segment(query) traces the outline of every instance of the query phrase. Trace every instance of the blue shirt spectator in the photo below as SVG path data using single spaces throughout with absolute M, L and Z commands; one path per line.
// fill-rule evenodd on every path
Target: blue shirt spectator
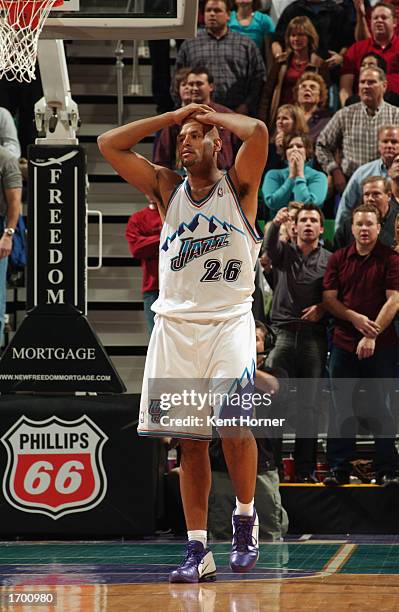
M 311 142 L 305 134 L 296 133 L 287 135 L 284 142 L 284 151 L 288 163 L 287 167 L 280 170 L 271 170 L 266 173 L 261 189 L 266 204 L 270 210 L 272 219 L 279 209 L 288 206 L 289 201 L 297 201 L 322 207 L 326 198 L 328 189 L 327 178 L 324 173 L 313 169 L 307 162 L 312 156 L 312 147 Z
M 253 12 L 254 2 L 242 4 L 238 1 L 236 4 L 237 10 L 231 11 L 228 26 L 230 29 L 240 34 L 245 35 L 252 39 L 259 49 L 263 51 L 264 43 L 264 37 L 269 34 L 275 32 L 275 26 L 271 18 L 267 15 L 256 10 Z

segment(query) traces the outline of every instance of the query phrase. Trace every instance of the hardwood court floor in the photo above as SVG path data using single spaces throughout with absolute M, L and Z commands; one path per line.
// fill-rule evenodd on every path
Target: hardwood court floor
M 170 585 L 167 581 L 168 573 L 181 559 L 184 544 L 170 541 L 126 542 L 39 542 L 0 543 L 0 584 L 1 610 L 44 612 L 48 610 L 86 612 L 112 611 L 119 612 L 141 611 L 146 612 L 245 612 L 354 611 L 373 610 L 377 612 L 399 611 L 399 536 L 387 536 L 350 538 L 335 536 L 321 540 L 313 536 L 304 536 L 300 539 L 285 542 L 262 544 L 259 562 L 253 571 L 244 575 L 233 574 L 228 567 L 229 544 L 221 543 L 211 545 L 218 568 L 218 582 L 195 585 Z M 10 596 L 39 592 L 49 592 L 57 597 L 56 606 L 10 605 Z

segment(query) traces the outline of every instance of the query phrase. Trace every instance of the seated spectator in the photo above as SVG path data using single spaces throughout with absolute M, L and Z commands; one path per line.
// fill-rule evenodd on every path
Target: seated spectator
M 274 456 L 274 441 L 257 428 L 254 432 L 258 450 L 258 466 L 255 493 L 255 502 L 259 508 L 260 526 L 260 537 L 267 540 L 278 541 L 286 534 L 288 526 L 288 519 L 287 514 L 281 503 L 281 499 L 279 491 L 279 477 L 276 460 Z M 230 478 L 227 472 L 227 467 L 223 456 L 221 440 L 218 438 L 213 440 L 210 446 L 210 455 L 212 470 L 212 483 L 209 499 L 208 522 L 209 531 L 215 539 L 230 539 L 230 531 L 231 515 L 235 502 L 235 497 Z M 287 375 L 282 368 L 265 368 L 265 359 L 266 345 L 272 345 L 270 330 L 260 322 L 256 321 L 256 336 L 257 360 L 256 381 L 260 386 L 260 393 L 268 393 L 273 392 L 273 399 L 271 408 L 261 407 L 257 408 L 257 417 L 265 416 L 263 410 L 271 411 L 276 415 L 281 415 L 281 409 L 286 391 L 284 384 Z
M 348 9 L 334 0 L 296 0 L 288 5 L 278 19 L 275 32 L 272 36 L 272 52 L 277 61 L 283 52 L 284 44 L 284 35 L 290 21 L 299 16 L 309 18 L 317 32 L 319 42 L 316 52 L 323 61 L 330 74 L 329 81 L 337 82 L 339 77 L 339 68 L 342 64 L 344 55 L 348 47 L 353 41 L 353 27 Z
M 274 169 L 279 169 L 284 167 L 283 152 L 283 143 L 284 137 L 288 134 L 296 132 L 307 133 L 308 129 L 304 114 L 300 108 L 289 104 L 279 107 L 276 118 L 276 129 L 270 141 L 267 165 L 265 170 Z
M 380 157 L 359 167 L 354 173 L 347 184 L 340 200 L 336 215 L 335 224 L 336 229 L 339 229 L 346 220 L 351 218 L 353 209 L 361 203 L 363 194 L 362 191 L 362 185 L 365 179 L 370 176 L 377 176 L 386 177 L 395 157 L 399 152 L 399 126 L 390 125 L 386 125 L 381 127 L 378 133 L 378 146 Z
M 386 90 L 386 75 L 380 68 L 368 68 L 361 71 L 359 82 L 359 90 L 360 102 L 337 111 L 322 131 L 316 143 L 316 156 L 324 171 L 332 175 L 335 189 L 338 194 L 342 194 L 348 179 L 355 171 L 361 165 L 376 159 L 378 155 L 378 130 L 383 126 L 388 124 L 399 125 L 399 109 L 383 100 L 383 96 Z
M 213 102 L 211 97 L 215 89 L 213 76 L 206 66 L 197 65 L 192 68 L 186 78 L 184 89 L 184 95 L 186 100 L 190 93 L 190 99 L 187 103 L 194 102 L 200 104 L 205 104 L 211 107 L 217 112 L 228 113 L 232 112 L 229 108 Z M 162 129 L 155 144 L 153 160 L 156 164 L 167 167 L 171 169 L 181 170 L 182 166 L 176 152 L 177 136 L 181 127 L 175 124 L 166 128 Z M 228 129 L 224 129 L 219 131 L 223 145 L 221 150 L 218 155 L 218 168 L 227 170 L 233 165 L 235 156 L 241 143 Z
M 293 89 L 299 77 L 307 70 L 318 70 L 322 64 L 322 60 L 315 53 L 318 46 L 318 35 L 311 21 L 306 17 L 295 17 L 288 25 L 285 35 L 286 50 L 270 68 L 263 91 L 259 109 L 259 117 L 266 122 L 268 126 L 274 126 L 277 110 L 280 105 L 293 103 Z
M 362 204 L 367 205 L 373 205 L 379 210 L 381 228 L 378 238 L 381 243 L 391 247 L 395 245 L 395 229 L 396 219 L 399 212 L 399 206 L 395 198 L 392 197 L 390 180 L 381 176 L 370 176 L 364 180 L 362 184 L 363 198 Z M 334 250 L 348 246 L 354 241 L 352 230 L 352 219 L 347 217 L 337 230 L 334 237 Z
M 266 173 L 261 189 L 266 204 L 270 210 L 271 217 L 274 217 L 278 210 L 287 206 L 289 202 L 293 200 L 322 207 L 326 197 L 328 188 L 326 175 L 322 172 L 316 171 L 309 165 L 308 160 L 312 157 L 313 151 L 311 142 L 307 135 L 299 133 L 288 134 L 284 141 L 284 152 L 288 163 L 287 167 L 281 170 L 271 170 Z
M 395 10 L 389 3 L 379 2 L 371 9 L 371 37 L 355 42 L 348 50 L 345 55 L 340 80 L 340 96 L 341 104 L 344 105 L 348 97 L 351 96 L 356 89 L 356 82 L 359 77 L 362 59 L 368 53 L 372 51 L 381 56 L 386 61 L 387 69 L 387 91 L 391 92 L 399 96 L 399 72 L 398 68 L 399 38 L 394 32 L 395 26 Z
M 214 76 L 215 82 L 215 102 L 222 104 L 239 113 L 255 116 L 259 105 L 260 94 L 265 77 L 265 67 L 260 51 L 250 38 L 232 31 L 227 25 L 230 17 L 228 5 L 228 0 L 205 0 L 204 17 L 205 29 L 199 30 L 196 39 L 185 40 L 181 46 L 176 59 L 176 69 L 185 66 L 192 66 L 200 63 L 207 65 Z
M 328 90 L 325 81 L 321 75 L 313 72 L 305 72 L 297 81 L 293 92 L 295 104 L 301 108 L 304 113 L 306 119 L 310 137 L 313 143 L 315 143 L 321 131 L 331 118 L 331 113 L 327 110 L 328 100 Z
M 231 10 L 228 26 L 231 30 L 240 34 L 250 37 L 262 53 L 264 48 L 264 38 L 275 30 L 274 24 L 271 18 L 258 10 L 260 4 L 259 0 L 235 0 L 233 5 L 236 10 Z

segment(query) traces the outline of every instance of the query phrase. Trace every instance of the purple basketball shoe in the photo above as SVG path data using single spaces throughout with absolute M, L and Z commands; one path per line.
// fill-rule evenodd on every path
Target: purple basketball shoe
M 232 521 L 233 528 L 232 551 L 230 557 L 230 566 L 233 572 L 244 573 L 252 569 L 255 565 L 259 557 L 259 544 L 258 540 L 259 524 L 258 518 L 255 508 L 252 516 L 238 515 L 233 512 Z
M 187 544 L 186 556 L 182 563 L 174 570 L 169 574 L 169 582 L 174 583 L 195 583 L 216 580 L 216 568 L 212 553 L 209 549 L 205 549 L 202 543 L 195 540 L 190 540 Z

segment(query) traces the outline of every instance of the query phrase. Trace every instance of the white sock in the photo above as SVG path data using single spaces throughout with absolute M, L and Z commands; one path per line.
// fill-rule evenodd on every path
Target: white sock
M 203 544 L 204 548 L 206 548 L 207 542 L 207 530 L 188 530 L 187 533 L 188 539 L 189 541 L 194 540 L 199 541 Z
M 254 506 L 254 499 L 250 500 L 252 501 L 248 503 L 241 503 L 236 497 L 236 507 L 235 514 L 240 515 L 249 516 L 253 516 Z

